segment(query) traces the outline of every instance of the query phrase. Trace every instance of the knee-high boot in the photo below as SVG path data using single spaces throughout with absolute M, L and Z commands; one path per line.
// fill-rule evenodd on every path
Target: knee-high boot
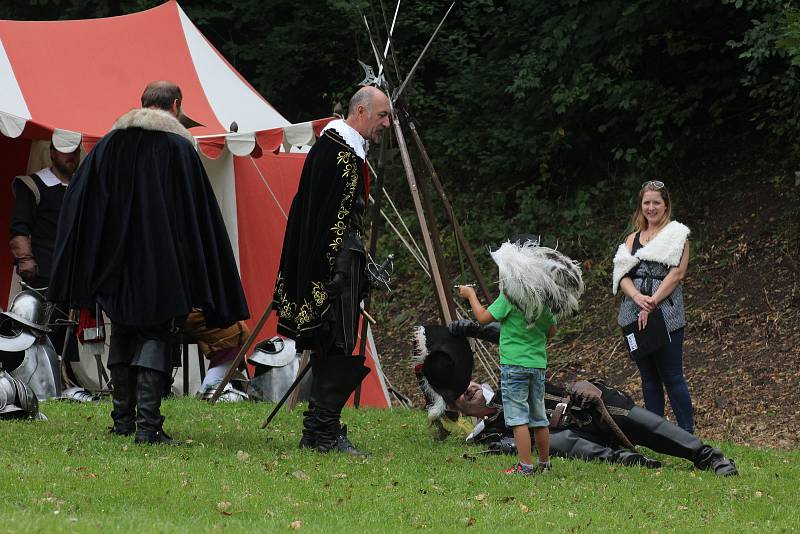
M 339 356 L 319 356 L 315 361 L 313 370 L 314 374 L 312 386 L 311 397 L 315 407 L 316 443 L 317 450 L 321 452 L 327 452 L 331 451 L 342 452 L 357 456 L 363 456 L 367 454 L 356 448 L 348 439 L 346 426 L 342 426 L 340 422 L 341 411 L 350 395 L 370 371 L 368 367 L 364 366 L 365 357 Z
M 638 465 L 650 468 L 656 468 L 661 466 L 660 462 L 633 451 L 619 448 L 615 449 L 587 439 L 570 430 L 566 429 L 550 434 L 550 450 L 552 455 L 568 458 L 577 458 L 587 460 L 594 460 L 625 465 Z
M 303 412 L 303 426 L 302 435 L 299 446 L 301 448 L 316 448 L 317 444 L 317 433 L 318 429 L 317 420 L 317 408 L 313 399 L 309 401 L 307 410 Z
M 108 366 L 111 375 L 112 389 L 112 404 L 113 408 L 111 414 L 113 425 L 111 429 L 111 433 L 125 436 L 132 435 L 136 429 L 136 369 L 131 367 L 130 363 L 135 353 L 137 342 L 136 335 L 128 331 L 127 327 L 115 325 L 112 331 L 109 350 Z
M 665 420 L 661 417 L 635 405 L 627 415 L 616 419 L 623 432 L 637 445 L 643 445 L 657 452 L 687 459 L 692 462 L 698 469 L 712 471 L 716 474 L 722 476 L 734 475 L 738 473 L 733 461 L 726 458 L 721 451 L 703 443 L 698 437 Z
M 113 408 L 111 415 L 113 422 L 111 433 L 124 436 L 131 436 L 136 430 L 136 413 L 137 397 L 136 368 L 122 363 L 109 367 L 113 387 L 112 392 L 112 402 Z
M 138 370 L 137 379 L 137 427 L 135 443 L 140 444 L 180 444 L 163 431 L 164 418 L 159 411 L 163 395 L 169 385 L 171 377 L 164 369 L 169 369 L 169 345 L 166 341 L 148 339 L 141 344 L 134 358 L 133 363 Z

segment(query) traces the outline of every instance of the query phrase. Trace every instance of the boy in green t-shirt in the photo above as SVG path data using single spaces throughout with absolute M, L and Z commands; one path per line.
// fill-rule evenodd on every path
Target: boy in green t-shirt
M 481 324 L 500 321 L 500 346 L 501 388 L 505 422 L 508 427 L 512 427 L 520 462 L 506 473 L 532 474 L 536 472 L 532 459 L 532 447 L 529 427 L 533 429 L 534 439 L 538 455 L 538 470 L 543 472 L 551 469 L 549 458 L 549 423 L 546 413 L 544 399 L 545 370 L 547 366 L 546 343 L 556 332 L 555 321 L 551 313 L 545 309 L 532 324 L 528 325 L 521 310 L 510 303 L 503 293 L 486 309 L 482 306 L 473 288 L 469 286 L 459 286 L 459 294 L 468 300 L 477 321 Z

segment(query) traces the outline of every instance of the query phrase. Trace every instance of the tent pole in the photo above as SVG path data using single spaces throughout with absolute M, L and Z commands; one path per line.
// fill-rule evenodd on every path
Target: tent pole
M 444 256 L 441 243 L 441 239 L 432 204 L 430 191 L 427 178 L 423 172 L 418 181 L 421 198 L 426 215 L 431 224 L 429 228 L 432 240 L 433 250 L 439 270 L 440 276 L 446 289 L 451 286 L 449 277 L 447 273 Z M 450 290 L 444 293 L 449 312 L 451 317 L 456 317 L 455 306 Z M 409 120 L 409 125 L 412 129 L 412 135 L 414 134 L 413 123 Z
M 465 237 L 460 225 L 455 217 L 453 209 L 446 194 L 435 169 L 415 126 L 414 121 L 408 120 L 412 136 L 425 164 L 428 169 L 431 179 L 444 206 L 448 218 L 455 231 L 458 240 L 460 245 L 464 251 L 471 269 L 486 301 L 491 302 L 492 298 L 488 290 L 488 287 L 477 263 L 472 249 Z
M 425 246 L 440 313 L 444 324 L 449 324 L 453 319 L 448 306 L 445 288 L 440 273 L 424 212 L 422 205 L 414 172 L 405 140 L 400 123 L 400 117 L 396 115 L 393 125 L 410 191 L 412 196 L 423 239 Z
M 222 394 L 225 387 L 230 381 L 241 363 L 244 359 L 247 352 L 260 332 L 273 309 L 273 303 L 271 300 L 269 304 L 265 309 L 259 321 L 244 344 L 240 349 L 239 352 L 221 381 L 218 385 L 214 394 L 209 401 L 213 405 Z
M 374 192 L 370 216 L 371 220 L 370 231 L 370 239 L 368 251 L 368 260 L 375 257 L 377 247 L 377 243 L 382 227 L 382 220 L 380 216 L 380 211 L 383 197 L 382 192 L 382 186 L 383 182 L 382 177 L 385 161 L 386 139 L 381 143 L 378 162 L 378 172 L 371 187 Z M 358 355 L 365 355 L 368 332 L 368 321 L 361 317 L 360 339 Z M 357 410 L 360 406 L 361 388 L 361 382 L 354 391 L 354 406 Z M 369 294 L 364 300 L 364 311 L 370 312 L 371 298 Z

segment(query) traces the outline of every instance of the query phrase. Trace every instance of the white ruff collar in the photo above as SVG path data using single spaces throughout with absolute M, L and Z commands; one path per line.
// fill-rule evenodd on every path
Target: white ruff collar
M 35 173 L 42 181 L 46 186 L 51 187 L 58 185 L 67 186 L 68 184 L 63 182 L 54 174 L 50 168 L 45 168 L 40 170 L 35 172 Z
M 621 279 L 633 269 L 641 260 L 658 262 L 671 267 L 676 267 L 680 262 L 683 252 L 685 243 L 690 233 L 689 228 L 676 221 L 671 221 L 657 233 L 653 239 L 641 248 L 632 256 L 625 243 L 620 244 L 613 261 L 614 265 L 612 287 L 613 294 L 617 293 Z
M 322 131 L 323 134 L 327 129 L 332 129 L 339 134 L 342 138 L 355 152 L 357 156 L 363 160 L 366 160 L 366 153 L 369 148 L 369 143 L 353 128 L 341 119 L 337 119 L 328 123 Z

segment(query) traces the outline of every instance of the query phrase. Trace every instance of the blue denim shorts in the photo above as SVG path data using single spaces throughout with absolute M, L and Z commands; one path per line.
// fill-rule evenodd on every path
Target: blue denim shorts
M 501 365 L 501 388 L 505 422 L 508 427 L 527 425 L 531 427 L 549 427 L 544 401 L 545 385 L 545 370 L 511 365 Z

